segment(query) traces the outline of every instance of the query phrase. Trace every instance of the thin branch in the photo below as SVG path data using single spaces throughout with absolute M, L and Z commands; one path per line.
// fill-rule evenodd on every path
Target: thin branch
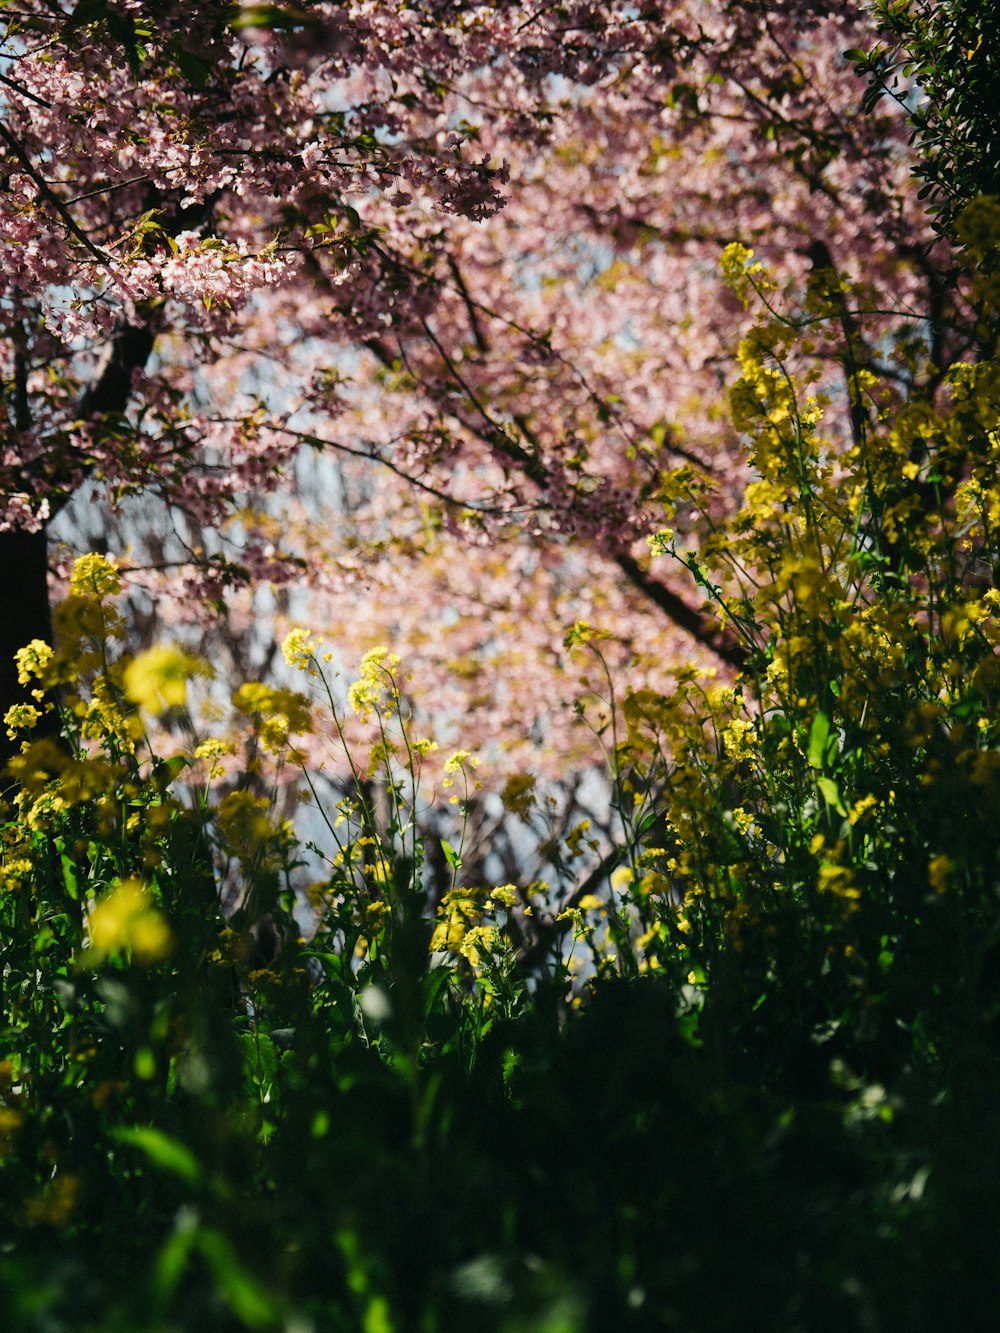
M 150 180 L 148 174 L 144 173 L 119 182 L 112 182 L 75 196 L 65 201 L 68 206 L 119 190 L 135 184 Z
M 679 627 L 729 665 L 740 671 L 746 664 L 746 654 L 742 645 L 692 608 L 678 595 L 654 578 L 625 550 L 608 555 L 632 585 L 649 599 Z M 426 334 L 438 351 L 454 380 L 463 390 L 485 424 L 485 429 L 456 418 L 489 446 L 518 465 L 529 479 L 544 492 L 550 482 L 550 474 L 541 458 L 520 445 L 495 421 L 464 380 L 426 321 L 422 321 Z M 385 358 L 388 354 L 384 348 L 378 347 L 375 352 Z
M 414 476 L 375 449 L 360 449 L 284 425 L 265 423 L 262 428 L 278 433 L 286 434 L 316 449 L 328 449 L 385 467 L 413 487 L 434 497 L 449 507 L 486 514 L 495 513 L 510 516 L 514 511 L 503 505 L 489 505 L 479 500 L 462 500 Z M 218 417 L 214 419 L 224 424 L 240 424 L 241 418 Z
M 8 77 L 0 73 L 0 83 L 14 90 L 20 95 L 41 106 L 47 109 L 51 109 L 52 103 L 27 89 Z
M 38 189 L 40 193 L 55 209 L 72 235 L 76 237 L 101 264 L 108 263 L 108 256 L 97 246 L 91 240 L 75 220 L 64 203 L 35 168 L 24 148 L 0 121 L 0 137 L 7 145 Z
M 484 355 L 488 353 L 489 346 L 481 327 L 476 306 L 471 296 L 454 256 L 449 253 L 447 262 L 468 314 L 470 324 L 477 350 Z

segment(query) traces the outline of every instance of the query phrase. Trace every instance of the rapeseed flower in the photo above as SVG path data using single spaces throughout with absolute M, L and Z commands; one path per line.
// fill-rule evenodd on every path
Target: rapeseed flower
M 29 644 L 17 650 L 14 656 L 18 674 L 18 684 L 27 686 L 33 679 L 46 680 L 54 657 L 54 650 L 50 645 L 39 639 L 32 639 Z
M 86 553 L 75 560 L 70 579 L 70 597 L 91 597 L 101 600 L 105 597 L 117 595 L 121 590 L 121 578 L 119 568 L 115 561 L 97 553 Z
M 281 650 L 287 664 L 295 669 L 308 672 L 313 675 L 318 674 L 313 664 L 319 644 L 314 638 L 312 632 L 306 628 L 298 627 L 291 630 L 286 636 L 281 645 Z
M 223 756 L 233 754 L 236 747 L 230 742 L 215 738 L 208 738 L 196 746 L 193 757 L 197 760 L 210 760 L 208 775 L 210 781 L 224 775 L 224 768 L 219 761 Z
M 348 702 L 351 710 L 364 720 L 368 718 L 373 708 L 379 707 L 386 712 L 391 713 L 399 696 L 392 679 L 392 673 L 400 663 L 400 657 L 389 652 L 385 645 L 378 645 L 363 656 L 360 665 L 360 677 L 348 689 Z M 389 697 L 385 697 L 388 689 Z
M 171 708 L 180 708 L 186 705 L 188 682 L 197 676 L 208 677 L 213 673 L 207 662 L 170 645 L 159 645 L 138 654 L 125 668 L 123 675 L 125 692 L 132 701 L 153 716 L 159 716 Z
M 7 728 L 7 737 L 11 740 L 15 739 L 19 731 L 33 729 L 41 718 L 43 714 L 31 704 L 13 704 L 4 715 L 4 722 Z
M 89 933 L 92 947 L 103 955 L 127 951 L 136 962 L 150 964 L 161 960 L 171 951 L 172 939 L 168 924 L 157 908 L 151 891 L 139 880 L 130 878 L 117 882 L 106 895 L 92 907 L 89 917 Z
M 239 687 L 233 697 L 233 705 L 246 715 L 258 720 L 262 745 L 268 752 L 278 754 L 284 749 L 290 734 L 303 734 L 311 728 L 311 709 L 309 700 L 300 693 L 282 688 L 272 687 L 260 682 L 247 682 Z
M 443 772 L 447 775 L 452 775 L 467 766 L 475 770 L 479 765 L 480 760 L 465 749 L 455 750 L 443 763 Z

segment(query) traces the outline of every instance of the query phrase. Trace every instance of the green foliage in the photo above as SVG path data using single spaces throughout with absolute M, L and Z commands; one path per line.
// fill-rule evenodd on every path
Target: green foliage
M 844 53 L 870 81 L 864 104 L 869 108 L 884 95 L 904 104 L 919 148 L 919 171 L 925 183 L 922 193 L 938 230 L 950 234 L 961 207 L 980 196 L 1000 194 L 1000 103 L 995 92 L 1000 82 L 1000 51 L 993 11 L 978 0 L 880 0 L 872 7 L 886 37 L 869 52 L 854 50 Z M 905 86 L 912 81 L 916 92 Z

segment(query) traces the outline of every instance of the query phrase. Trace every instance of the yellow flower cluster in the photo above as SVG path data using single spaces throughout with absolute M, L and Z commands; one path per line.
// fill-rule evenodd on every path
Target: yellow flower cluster
M 466 750 L 460 749 L 450 754 L 443 764 L 443 772 L 447 775 L 452 775 L 468 767 L 475 770 L 479 765 L 479 759 Z
M 118 565 L 115 561 L 97 553 L 87 553 L 77 558 L 71 573 L 69 591 L 71 597 L 91 598 L 101 601 L 105 598 L 117 596 L 121 590 L 121 577 Z
M 379 645 L 367 652 L 360 661 L 360 678 L 349 687 L 348 702 L 353 712 L 363 719 L 367 719 L 375 708 L 387 716 L 392 714 L 398 704 L 399 694 L 393 673 L 400 664 L 400 656 L 388 652 L 387 646 Z
M 159 645 L 140 653 L 126 665 L 123 675 L 124 689 L 130 700 L 152 716 L 157 717 L 169 710 L 182 708 L 186 706 L 188 682 L 198 677 L 207 678 L 213 674 L 210 665 L 202 659 L 169 645 Z
M 233 697 L 233 704 L 240 711 L 257 722 L 262 745 L 269 753 L 282 754 L 286 748 L 290 735 L 307 733 L 312 725 L 311 705 L 308 699 L 296 692 L 256 682 L 248 682 L 239 687 Z
M 31 704 L 14 704 L 4 713 L 4 722 L 6 726 L 8 739 L 15 740 L 19 732 L 33 729 L 41 718 L 43 714 Z
M 18 677 L 18 683 L 23 686 L 34 680 L 50 683 L 49 676 L 54 657 L 54 650 L 50 645 L 39 639 L 34 639 L 28 644 L 18 649 L 15 654 L 15 661 Z M 40 697 L 36 692 L 35 697 Z
M 195 747 L 194 754 L 195 760 L 209 760 L 208 776 L 210 781 L 223 776 L 225 771 L 224 767 L 220 761 L 224 756 L 235 754 L 235 745 L 231 742 L 216 738 L 206 738 Z
M 329 664 L 333 659 L 333 652 L 327 651 L 319 655 L 323 640 L 314 636 L 313 632 L 306 628 L 296 627 L 288 633 L 282 643 L 281 648 L 284 659 L 289 666 L 313 676 L 321 676 L 319 661 Z
M 168 955 L 173 944 L 168 924 L 157 908 L 152 892 L 138 879 L 119 880 L 91 909 L 89 916 L 89 934 L 92 948 L 101 955 L 128 954 L 137 962 L 147 964 L 158 962 Z
M 762 263 L 753 259 L 755 251 L 739 242 L 733 242 L 726 246 L 721 257 L 720 264 L 724 281 L 742 302 L 745 308 L 749 307 L 752 299 L 775 290 L 775 286 Z

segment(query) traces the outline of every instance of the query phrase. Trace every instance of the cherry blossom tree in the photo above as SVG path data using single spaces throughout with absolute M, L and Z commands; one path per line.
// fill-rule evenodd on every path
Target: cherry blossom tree
M 135 496 L 156 500 L 169 538 L 158 541 L 163 571 L 132 574 L 174 616 L 224 612 L 250 623 L 273 588 L 278 612 L 324 629 L 346 659 L 390 637 L 439 722 L 518 767 L 527 750 L 554 774 L 590 746 L 571 709 L 581 674 L 561 645 L 565 629 L 583 619 L 607 631 L 609 660 L 662 687 L 679 666 L 738 667 L 740 642 L 705 618 L 690 570 L 652 571 L 644 538 L 666 518 L 695 544 L 697 496 L 726 512 L 744 481 L 743 451 L 724 404 L 744 312 L 718 281 L 719 254 L 733 240 L 758 249 L 781 285 L 833 292 L 840 274 L 863 284 L 837 338 L 818 336 L 812 351 L 830 389 L 842 391 L 846 359 L 898 360 L 902 394 L 962 350 L 930 234 L 913 198 L 904 122 L 887 111 L 867 112 L 847 48 L 869 45 L 874 33 L 857 5 L 808 1 L 639 4 L 591 0 L 548 6 L 422 0 L 406 8 L 363 0 L 292 7 L 152 4 L 133 0 L 32 1 L 2 10 L 2 369 L 7 401 L 2 467 L 0 699 L 18 697 L 11 656 L 27 638 L 48 638 L 47 541 L 60 514 L 136 512 Z

